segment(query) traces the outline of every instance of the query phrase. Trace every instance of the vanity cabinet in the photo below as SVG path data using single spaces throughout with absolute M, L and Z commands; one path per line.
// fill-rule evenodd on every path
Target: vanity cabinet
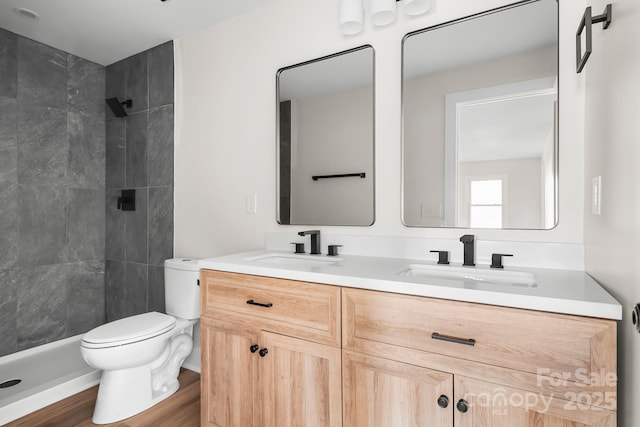
M 397 420 L 393 426 L 490 426 L 495 427 L 616 426 L 616 325 L 613 321 L 378 292 L 343 288 L 343 336 L 344 418 L 348 426 L 389 426 L 377 407 L 365 403 L 382 401 L 387 408 L 401 410 L 393 405 L 406 405 L 420 414 L 404 409 L 407 419 Z M 397 401 L 389 402 L 396 395 Z
M 336 287 L 214 271 L 203 271 L 201 275 L 202 297 L 201 329 L 202 333 L 202 425 L 219 427 L 250 426 L 281 427 L 286 426 L 337 427 L 342 425 L 340 322 L 340 289 Z
M 616 321 L 462 302 L 208 270 L 201 271 L 202 292 L 202 425 L 222 427 L 244 426 L 447 427 L 570 427 L 616 427 Z

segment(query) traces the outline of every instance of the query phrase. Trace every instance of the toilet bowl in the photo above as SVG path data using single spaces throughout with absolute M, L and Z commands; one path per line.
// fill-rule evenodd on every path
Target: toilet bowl
M 175 393 L 179 387 L 178 378 L 180 367 L 193 348 L 193 328 L 199 317 L 199 291 L 197 262 L 186 259 L 165 260 L 165 297 L 167 314 L 152 312 L 135 315 L 108 323 L 89 331 L 81 340 L 81 354 L 88 364 L 103 371 L 92 421 L 96 424 L 112 423 L 135 415 L 151 407 Z

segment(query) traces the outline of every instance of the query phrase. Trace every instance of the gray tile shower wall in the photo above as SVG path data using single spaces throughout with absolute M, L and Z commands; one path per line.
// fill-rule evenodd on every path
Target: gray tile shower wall
M 0 356 L 86 331 L 104 322 L 105 318 L 105 125 L 105 67 L 0 29 Z
M 106 98 L 117 97 L 121 101 L 132 99 L 132 108 L 126 108 L 128 117 L 117 118 L 107 110 L 106 135 L 106 230 L 105 234 L 106 310 L 107 322 L 146 311 L 164 311 L 163 260 L 173 256 L 173 130 L 173 104 L 174 100 L 173 73 L 173 43 L 169 42 L 108 66 L 106 70 Z M 122 189 L 136 189 L 136 211 L 122 211 L 117 209 L 117 201 Z
M 14 266 L 17 260 L 17 157 L 17 99 L 0 96 L 0 272 Z M 0 79 L 4 67 L 0 64 Z M 0 80 L 0 85 L 8 83 Z M 3 288 L 0 284 L 0 294 Z M 4 283 L 1 277 L 0 283 Z M 4 347 L 0 346 L 0 351 Z M 0 41 L 2 37 L 0 32 Z

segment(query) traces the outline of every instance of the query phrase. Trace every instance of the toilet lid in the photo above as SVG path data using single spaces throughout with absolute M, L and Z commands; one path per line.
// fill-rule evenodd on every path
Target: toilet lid
M 159 335 L 173 328 L 176 321 L 174 317 L 164 314 L 156 312 L 151 312 L 133 316 L 111 322 L 98 327 L 85 334 L 82 341 L 88 344 L 114 346 L 145 340 Z

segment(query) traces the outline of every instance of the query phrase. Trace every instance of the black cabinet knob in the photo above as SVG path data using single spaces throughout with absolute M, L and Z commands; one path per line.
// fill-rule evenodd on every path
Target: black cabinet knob
M 259 354 L 261 357 L 265 357 L 268 353 L 268 349 L 266 348 L 262 348 L 261 350 L 260 348 Z
M 259 349 L 259 345 L 255 344 L 253 345 L 251 345 L 250 348 L 251 353 L 255 353 Z
M 447 396 L 443 395 L 441 395 L 437 400 L 438 406 L 442 408 L 447 408 L 449 403 L 449 400 Z
M 460 413 L 465 413 L 468 411 L 469 407 L 469 406 L 466 400 L 462 399 L 457 402 L 456 407 Z

